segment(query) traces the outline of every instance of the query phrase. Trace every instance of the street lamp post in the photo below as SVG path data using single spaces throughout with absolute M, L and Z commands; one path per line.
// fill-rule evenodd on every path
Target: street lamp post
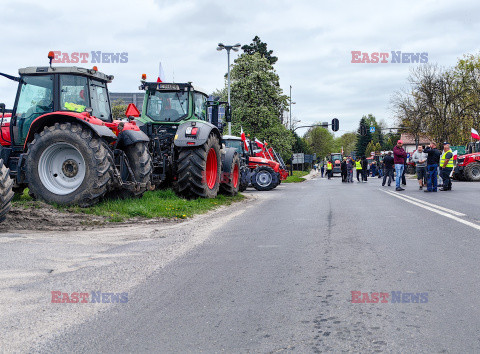
M 291 131 L 293 127 L 292 120 L 292 104 L 296 104 L 296 102 L 292 102 L 292 96 L 291 92 L 292 90 L 292 86 L 290 85 L 290 113 L 289 111 L 290 115 L 290 129 Z
M 227 90 L 228 94 L 228 103 L 229 107 L 231 106 L 230 93 L 230 50 L 233 50 L 232 49 L 236 52 L 238 51 L 241 45 L 242 44 L 238 43 L 234 45 L 224 45 L 223 43 L 219 43 L 217 49 L 217 51 L 222 51 L 224 48 L 227 52 L 228 64 L 228 72 L 227 76 L 228 86 Z M 228 134 L 231 135 L 231 122 L 228 122 Z

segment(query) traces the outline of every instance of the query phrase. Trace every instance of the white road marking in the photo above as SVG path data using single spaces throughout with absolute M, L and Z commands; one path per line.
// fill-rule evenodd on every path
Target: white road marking
M 410 203 L 431 211 L 438 214 L 446 217 L 471 227 L 475 229 L 480 230 L 480 225 L 462 219 L 456 216 L 435 208 L 438 208 L 436 205 L 434 208 L 424 204 L 415 201 L 411 199 L 406 198 L 406 196 L 396 193 L 388 191 L 384 191 L 382 190 L 384 192 L 395 197 Z
M 458 216 L 466 216 L 465 214 L 443 207 L 427 202 L 423 200 L 418 199 L 407 195 L 400 195 L 403 197 L 423 204 L 429 206 L 436 208 L 455 215 Z M 393 193 L 389 191 L 387 192 Z M 398 194 L 396 194 L 394 193 L 396 195 Z

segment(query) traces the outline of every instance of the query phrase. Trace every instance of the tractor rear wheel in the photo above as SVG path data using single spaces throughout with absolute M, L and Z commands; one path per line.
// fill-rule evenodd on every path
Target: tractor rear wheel
M 468 181 L 480 181 L 480 163 L 475 162 L 467 165 L 464 170 L 464 175 Z
M 11 207 L 11 201 L 14 197 L 14 193 L 12 189 L 14 184 L 13 178 L 12 180 L 9 174 L 9 170 L 3 162 L 3 159 L 0 159 L 0 222 L 4 221 Z
M 39 134 L 35 134 L 34 140 L 29 144 L 26 159 L 26 175 L 29 182 L 28 186 L 31 194 L 36 198 L 49 203 L 56 203 L 62 205 L 78 205 L 82 207 L 88 207 L 98 202 L 106 192 L 111 180 L 111 173 L 113 161 L 111 152 L 104 142 L 93 134 L 91 130 L 80 125 L 68 123 L 61 124 L 57 123 L 53 126 L 47 127 Z
M 252 186 L 259 191 L 268 191 L 274 189 L 278 184 L 278 179 L 277 175 L 274 170 L 270 167 L 266 166 L 259 166 L 254 170 L 252 177 Z
M 220 146 L 218 138 L 212 133 L 206 143 L 201 146 L 180 149 L 178 161 L 177 180 L 175 191 L 181 196 L 188 198 L 195 198 L 199 197 L 210 198 L 215 198 L 218 193 L 220 183 L 221 167 L 221 163 Z
M 125 198 L 141 198 L 151 184 L 151 178 L 152 168 L 151 157 L 148 151 L 147 144 L 142 142 L 139 142 L 128 146 L 123 149 L 128 159 L 128 162 L 133 172 L 136 181 L 145 185 L 146 186 L 134 191 L 122 189 L 115 195 L 122 199 Z
M 237 154 L 235 154 L 232 161 L 230 169 L 231 173 L 231 177 L 228 183 L 220 183 L 220 191 L 224 194 L 231 196 L 234 196 L 238 194 L 240 186 L 240 178 L 241 180 L 240 171 L 240 159 Z

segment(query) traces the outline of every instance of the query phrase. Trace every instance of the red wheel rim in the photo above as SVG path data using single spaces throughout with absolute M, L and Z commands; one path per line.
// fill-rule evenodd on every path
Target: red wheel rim
M 236 163 L 234 168 L 233 175 L 233 185 L 235 189 L 238 185 L 239 179 L 239 169 L 237 164 Z
M 217 178 L 218 167 L 217 162 L 217 155 L 215 151 L 215 149 L 211 148 L 208 153 L 207 157 L 206 166 L 206 179 L 208 188 L 211 189 L 215 186 Z

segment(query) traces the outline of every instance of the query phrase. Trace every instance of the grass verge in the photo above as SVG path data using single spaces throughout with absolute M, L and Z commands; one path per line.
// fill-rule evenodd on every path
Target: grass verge
M 204 213 L 223 205 L 229 205 L 235 202 L 243 200 L 245 197 L 240 194 L 234 197 L 225 196 L 220 194 L 214 199 L 199 198 L 194 200 L 187 200 L 179 197 L 170 189 L 145 192 L 142 199 L 106 200 L 94 206 L 87 208 L 82 208 L 75 206 L 66 207 L 66 206 L 53 205 L 53 207 L 61 211 L 73 213 L 94 215 L 107 217 L 109 222 L 122 222 L 130 218 L 138 217 L 150 219 L 151 218 L 173 218 L 184 219 L 194 215 Z M 28 194 L 28 189 L 21 196 L 16 195 L 13 202 L 13 206 L 34 207 L 42 205 L 34 201 Z
M 303 171 L 293 171 L 293 175 L 292 176 L 288 176 L 286 180 L 281 182 L 284 183 L 297 183 L 305 181 L 305 178 L 301 178 L 304 176 L 309 174 L 309 172 Z

